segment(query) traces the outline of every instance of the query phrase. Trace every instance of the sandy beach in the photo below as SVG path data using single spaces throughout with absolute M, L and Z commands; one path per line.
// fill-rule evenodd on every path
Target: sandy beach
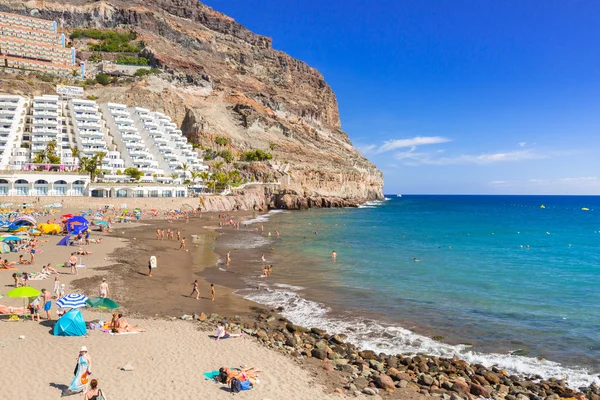
M 11 379 L 11 384 L 3 387 L 2 397 L 24 399 L 59 398 L 73 377 L 73 370 L 80 345 L 87 346 L 94 362 L 93 374 L 109 399 L 137 399 L 149 396 L 160 399 L 181 399 L 192 395 L 224 398 L 231 395 L 224 386 L 203 379 L 202 372 L 214 370 L 222 366 L 254 366 L 263 371 L 260 375 L 260 386 L 243 394 L 247 399 L 310 398 L 329 398 L 322 387 L 314 382 L 313 376 L 297 362 L 261 345 L 249 336 L 218 342 L 209 339 L 209 331 L 200 331 L 197 323 L 166 318 L 128 318 L 129 322 L 145 328 L 147 332 L 119 337 L 98 331 L 90 331 L 84 337 L 56 337 L 51 334 L 54 321 L 30 322 L 8 322 L 4 316 L 0 323 L 0 354 L 3 360 L 13 360 L 0 364 L 0 375 Z M 110 297 L 121 303 L 127 316 L 179 316 L 186 313 L 215 312 L 227 315 L 248 313 L 251 303 L 231 294 L 233 290 L 218 286 L 216 302 L 209 301 L 208 284 L 204 282 L 199 286 L 203 297 L 199 300 L 188 297 L 192 282 L 206 265 L 214 264 L 216 256 L 212 251 L 213 244 L 204 238 L 213 236 L 201 227 L 215 217 L 204 213 L 187 224 L 182 220 L 168 224 L 163 219 L 116 225 L 112 234 L 104 233 L 93 234 L 93 238 L 103 237 L 103 244 L 91 244 L 81 248 L 93 252 L 83 258 L 84 268 L 80 268 L 79 275 L 70 275 L 70 271 L 56 266 L 63 263 L 75 247 L 56 246 L 60 236 L 43 236 L 34 265 L 18 265 L 18 272 L 39 272 L 43 264 L 50 263 L 58 269 L 60 282 L 67 285 L 67 293 L 82 293 L 95 298 L 102 277 L 106 277 L 111 291 Z M 193 243 L 189 242 L 189 252 L 179 251 L 175 241 L 156 241 L 155 226 L 180 228 L 185 236 L 195 231 L 202 238 Z M 13 287 L 12 271 L 2 270 L 0 274 L 0 291 L 3 295 Z M 150 254 L 156 254 L 160 264 L 151 279 L 147 275 L 147 261 Z M 52 291 L 53 279 L 31 280 L 28 285 L 40 290 L 44 288 Z M 12 307 L 23 307 L 23 300 L 6 297 L 0 298 L 0 304 Z M 98 311 L 84 310 L 85 321 L 98 320 Z M 130 362 L 136 370 L 126 372 L 119 369 Z M 18 253 L 7 254 L 8 261 L 16 261 Z M 56 307 L 53 303 L 52 312 L 56 319 Z M 203 260 L 203 264 L 196 264 L 194 260 Z M 105 312 L 105 320 L 110 316 Z M 80 394 L 71 397 L 84 397 Z

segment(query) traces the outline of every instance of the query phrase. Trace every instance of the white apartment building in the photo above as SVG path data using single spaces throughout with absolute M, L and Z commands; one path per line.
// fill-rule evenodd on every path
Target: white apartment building
M 91 100 L 77 99 L 70 99 L 67 103 L 67 107 L 69 118 L 69 124 L 72 130 L 72 135 L 75 139 L 75 142 L 80 151 L 82 156 L 91 157 L 100 152 L 108 153 L 107 141 L 105 123 L 102 118 L 99 108 L 95 101 Z
M 21 96 L 9 95 L 0 95 L 0 168 L 9 165 L 21 143 L 26 116 L 27 108 L 27 99 Z M 28 150 L 23 148 L 23 152 L 28 154 Z M 27 160 L 23 159 L 23 166 Z
M 45 95 L 43 96 L 35 96 L 32 101 L 31 112 L 29 116 L 29 126 L 26 130 L 25 139 L 30 141 L 30 148 L 32 156 L 40 152 L 45 150 L 49 142 L 55 141 L 59 150 L 63 135 L 62 128 L 63 121 L 62 112 L 62 105 L 57 95 Z M 30 136 L 26 136 L 28 132 Z
M 44 170 L 48 173 L 69 173 L 77 171 L 79 158 L 73 156 L 71 148 L 77 148 L 81 157 L 91 157 L 101 152 L 104 156 L 100 169 L 109 182 L 120 179 L 119 174 L 129 167 L 136 167 L 145 174 L 140 181 L 148 183 L 169 184 L 173 182 L 172 173 L 183 177 L 182 163 L 187 164 L 188 171 L 207 169 L 182 133 L 167 115 L 138 107 L 128 107 L 122 104 L 106 103 L 99 105 L 95 101 L 73 98 L 67 100 L 55 95 L 36 96 L 32 98 L 0 94 L 0 171 L 27 171 L 31 173 Z M 38 179 L 34 181 L 14 177 L 0 187 L 0 195 L 14 194 L 63 195 L 80 195 L 80 190 L 64 190 L 64 179 L 49 179 L 47 186 Z M 46 151 L 50 142 L 56 142 L 55 155 L 60 157 L 60 164 L 34 163 L 39 152 Z M 181 192 L 159 191 L 160 196 L 181 196 Z

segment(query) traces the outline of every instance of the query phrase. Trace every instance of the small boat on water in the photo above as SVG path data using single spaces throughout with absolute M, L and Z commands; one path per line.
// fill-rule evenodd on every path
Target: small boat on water
M 546 207 L 543 205 L 540 206 L 541 209 L 545 209 Z
M 589 208 L 585 208 L 585 207 L 580 210 L 584 211 L 589 211 Z

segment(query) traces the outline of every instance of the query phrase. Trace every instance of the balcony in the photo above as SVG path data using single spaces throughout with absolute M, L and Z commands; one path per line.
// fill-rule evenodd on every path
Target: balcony
M 34 110 L 32 114 L 34 118 L 35 117 L 54 117 L 54 118 L 58 117 L 58 111 L 38 110 Z
M 38 126 L 42 125 L 47 126 L 52 126 L 56 127 L 58 124 L 58 120 L 54 119 L 48 119 L 36 118 L 34 119 L 33 119 L 32 123 L 34 126 Z M 1 119 L 0 121 L 1 123 Z
M 76 113 L 75 117 L 77 121 L 82 120 L 88 120 L 99 121 L 101 118 L 99 114 L 97 113 Z

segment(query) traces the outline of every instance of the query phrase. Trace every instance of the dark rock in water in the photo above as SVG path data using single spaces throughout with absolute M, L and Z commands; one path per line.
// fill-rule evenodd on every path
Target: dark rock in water
M 316 349 L 312 349 L 311 352 L 312 357 L 319 358 L 317 359 L 323 360 L 327 358 L 327 353 L 326 351 L 321 349 L 315 348 Z
M 487 398 L 491 397 L 490 396 L 490 392 L 482 386 L 477 384 L 471 384 L 470 389 L 470 393 L 476 396 Z
M 356 378 L 353 383 L 357 388 L 359 390 L 361 390 L 368 386 L 369 381 L 368 383 L 367 379 L 361 376 L 360 376 Z
M 344 339 L 339 335 L 333 335 L 330 339 L 330 341 L 336 344 L 340 345 L 344 343 Z

